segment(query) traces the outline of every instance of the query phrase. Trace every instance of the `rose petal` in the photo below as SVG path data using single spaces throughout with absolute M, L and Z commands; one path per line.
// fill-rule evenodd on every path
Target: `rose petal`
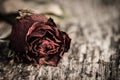
M 52 18 L 49 18 L 47 22 L 45 23 L 48 25 L 52 27 L 56 27 L 56 25 L 53 20 Z
M 16 21 L 12 28 L 12 32 L 10 38 L 10 43 L 9 48 L 16 51 L 21 52 L 25 52 L 26 50 L 25 51 L 26 43 L 25 38 L 27 37 L 25 37 L 27 33 L 29 28 L 31 27 L 33 23 L 38 22 L 47 22 L 48 19 L 46 19 L 48 18 L 42 15 L 36 14 L 32 14 L 34 15 L 28 15 L 23 18 L 22 18 L 18 20 L 16 20 Z
M 60 61 L 60 57 L 57 55 L 54 56 L 50 59 L 48 59 L 46 64 L 48 65 L 57 66 L 58 62 Z
M 46 61 L 46 57 L 42 57 L 44 58 L 39 58 L 39 64 L 46 64 L 47 62 Z
M 26 45 L 25 41 L 25 37 L 29 27 L 30 26 L 33 24 L 27 20 L 18 20 L 12 28 L 12 32 L 10 36 L 10 48 L 15 50 L 16 51 L 23 52 L 26 50 L 24 49 Z
M 34 14 L 27 17 L 26 15 L 26 19 L 33 20 L 35 22 L 47 22 L 48 18 L 43 15 L 38 14 Z
M 54 35 L 51 31 L 47 31 L 46 36 L 51 39 L 56 43 L 60 43 L 62 41 L 56 38 L 58 37 L 55 37 L 55 33 Z
M 67 52 L 70 47 L 71 40 L 68 35 L 64 32 L 62 32 L 64 43 L 65 47 L 64 45 L 65 49 L 65 52 Z

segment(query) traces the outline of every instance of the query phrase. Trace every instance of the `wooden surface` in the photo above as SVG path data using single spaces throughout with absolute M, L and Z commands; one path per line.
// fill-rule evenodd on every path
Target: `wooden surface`
M 11 59 L 11 61 L 2 58 L 3 55 L 0 56 L 0 80 L 120 80 L 120 51 L 120 9 L 119 4 L 117 0 L 113 3 L 112 0 L 103 0 L 105 1 L 99 0 L 58 0 L 54 0 L 55 3 L 60 5 L 63 8 L 64 12 L 65 18 L 60 21 L 59 23 L 60 29 L 67 32 L 72 39 L 71 47 L 69 51 L 70 52 L 65 53 L 63 59 L 62 59 L 57 67 L 47 66 L 40 66 L 34 67 L 33 65 L 29 65 L 20 63 L 21 64 L 13 63 Z M 1 52 L 5 52 L 5 50 L 7 54 L 6 46 L 5 42 L 1 42 L 0 44 L 0 48 Z M 2 45 L 4 44 L 5 46 Z

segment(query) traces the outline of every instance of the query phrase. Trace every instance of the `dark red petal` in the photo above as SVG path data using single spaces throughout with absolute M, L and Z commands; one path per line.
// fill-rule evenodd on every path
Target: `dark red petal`
M 34 21 L 35 22 L 47 22 L 48 18 L 46 16 L 38 14 L 34 14 L 27 17 L 26 15 L 26 19 L 29 19 L 30 21 L 30 19 Z
M 29 40 L 29 38 L 37 36 L 35 37 L 41 37 L 42 38 L 44 36 L 52 38 L 50 39 L 55 39 L 52 41 L 61 42 L 61 41 L 56 38 L 61 38 L 62 40 L 62 35 L 60 35 L 60 31 L 56 28 L 53 28 L 49 26 L 42 23 L 37 22 L 33 24 L 31 28 L 29 28 L 28 32 L 26 38 L 27 36 L 27 40 L 25 41 Z M 49 33 L 46 33 L 47 32 Z
M 57 56 L 52 57 L 52 58 L 47 60 L 47 65 L 57 66 L 58 62 L 60 61 L 60 57 L 56 55 Z
M 60 51 L 58 52 L 60 57 L 62 57 L 65 51 L 65 45 L 62 45 Z
M 46 19 L 48 18 L 42 15 L 36 14 L 32 14 L 34 15 L 29 15 L 28 17 L 28 15 L 18 20 L 16 20 L 16 21 L 12 28 L 12 32 L 10 38 L 10 48 L 14 50 L 14 51 L 25 52 L 26 42 L 25 40 L 26 36 L 27 33 L 29 28 L 31 27 L 33 23 L 38 22 L 45 22 L 43 23 L 47 22 L 48 19 Z
M 27 36 L 33 34 L 33 31 L 35 33 L 36 31 L 36 35 L 32 35 L 35 36 L 41 36 L 42 33 L 44 33 L 44 32 L 40 33 L 41 30 L 47 31 L 48 30 L 52 30 L 52 28 L 50 26 L 46 25 L 43 23 L 36 22 L 30 27 L 32 28 L 29 28 L 27 35 Z
M 48 25 L 52 27 L 56 27 L 56 25 L 53 20 L 52 18 L 49 18 L 47 22 L 45 23 Z
M 41 27 L 41 23 L 37 22 L 35 22 L 29 29 L 27 35 L 27 36 L 32 35 L 30 36 L 35 36 L 42 37 L 45 33 L 47 31 L 44 30 L 44 32 L 40 32 L 43 30 Z M 42 30 L 41 31 L 41 29 L 42 29 Z
M 36 40 L 35 38 L 32 42 L 28 43 L 28 47 L 30 52 L 31 50 L 33 55 L 34 54 L 38 55 L 39 50 L 36 49 L 36 45 L 37 47 L 40 40 L 38 37 Z
M 71 40 L 68 35 L 64 32 L 62 32 L 64 43 L 65 47 L 64 45 L 65 49 L 65 52 L 67 52 L 70 47 Z
M 15 21 L 17 22 L 13 25 L 12 30 L 12 32 L 10 38 L 10 48 L 11 48 L 16 51 L 23 52 L 26 50 L 24 49 L 26 45 L 25 41 L 25 37 L 27 32 L 29 28 L 32 24 L 32 23 L 27 20 L 21 19 L 23 20 L 21 20 Z
M 47 58 L 45 57 L 41 57 L 43 58 L 39 58 L 39 64 L 44 64 L 44 66 L 47 62 L 46 61 Z
M 47 31 L 46 36 L 47 37 L 54 41 L 56 43 L 60 43 L 62 41 L 60 40 L 54 35 L 57 35 L 51 32 L 52 31 Z M 60 38 L 60 37 L 59 36 L 59 38 Z

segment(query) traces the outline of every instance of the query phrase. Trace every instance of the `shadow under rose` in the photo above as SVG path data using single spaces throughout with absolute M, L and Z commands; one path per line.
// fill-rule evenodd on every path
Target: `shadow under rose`
M 10 50 L 8 48 L 9 41 L 4 40 L 0 40 L 0 61 L 2 62 L 6 62 L 4 63 L 9 62 L 10 59 L 8 57 Z
M 28 65 L 26 64 L 32 64 L 27 62 L 28 61 L 17 62 L 15 56 L 15 52 L 9 49 L 9 41 L 7 40 L 0 40 L 0 61 L 3 65 L 6 64 L 4 65 L 9 64 L 14 64 L 14 63 L 19 65 L 21 63 Z

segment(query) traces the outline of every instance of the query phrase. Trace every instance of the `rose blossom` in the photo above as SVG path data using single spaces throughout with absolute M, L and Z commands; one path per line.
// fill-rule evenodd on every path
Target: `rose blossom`
M 16 53 L 15 52 L 16 59 L 18 62 L 23 61 L 28 62 L 32 62 L 36 64 L 43 64 L 56 66 L 62 57 L 65 51 L 66 53 L 70 47 L 70 44 L 71 40 L 68 35 L 64 32 L 59 30 L 53 20 L 54 19 L 48 18 L 42 15 L 37 14 L 33 14 L 31 15 L 27 15 L 20 19 L 16 20 L 16 21 L 12 28 L 12 32 L 10 38 L 10 49 L 14 50 Z

